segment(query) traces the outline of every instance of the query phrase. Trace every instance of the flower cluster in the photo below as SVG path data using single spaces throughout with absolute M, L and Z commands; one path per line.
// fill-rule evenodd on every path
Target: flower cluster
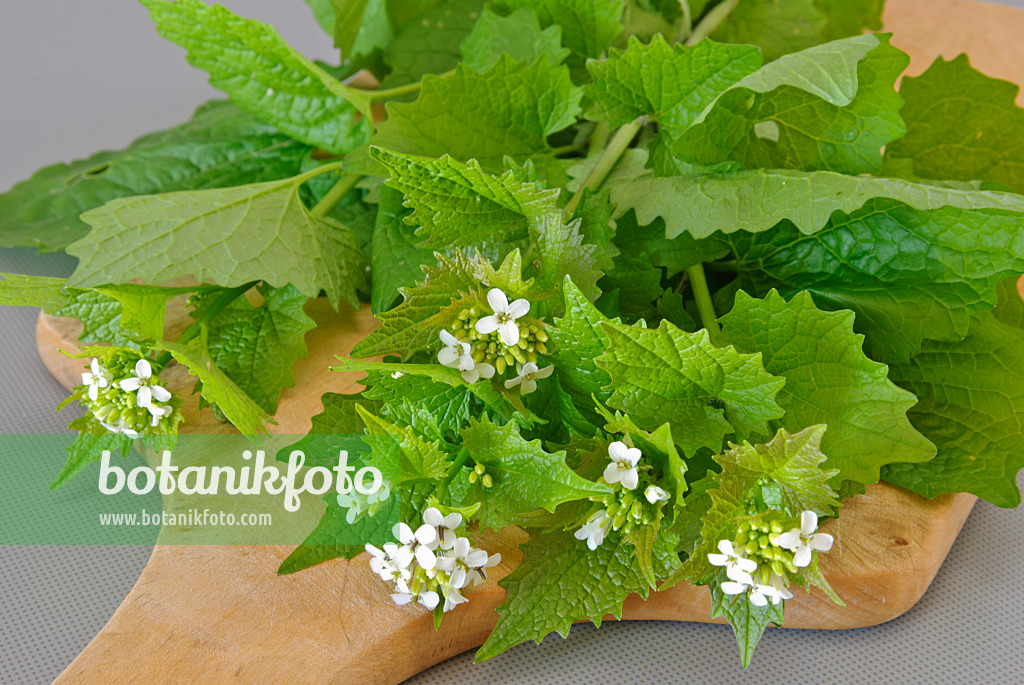
M 485 550 L 473 548 L 468 538 L 459 536 L 456 531 L 464 524 L 461 514 L 451 513 L 446 516 L 432 506 L 423 513 L 423 525 L 414 530 L 406 523 L 397 524 L 393 533 L 399 543 L 385 544 L 382 550 L 368 543 L 364 548 L 371 554 L 370 569 L 383 580 L 395 583 L 395 592 L 391 595 L 394 602 L 401 605 L 417 602 L 431 610 L 439 606 L 446 612 L 467 601 L 461 591 L 486 581 L 486 570 L 501 562 L 500 554 L 489 555 Z
M 817 532 L 817 515 L 812 511 L 802 511 L 799 527 L 784 531 L 783 518 L 780 512 L 770 511 L 741 522 L 734 540 L 720 540 L 717 545 L 719 554 L 708 554 L 708 561 L 715 566 L 724 567 L 729 580 L 721 583 L 722 592 L 731 596 L 746 593 L 751 603 L 757 606 L 765 606 L 769 601 L 775 604 L 793 597 L 787 587 L 790 575 L 809 565 L 814 551 L 828 552 L 833 544 L 832 535 Z
M 503 375 L 507 369 L 515 369 L 518 376 L 505 382 L 507 389 L 519 385 L 521 394 L 528 394 L 536 389 L 536 379 L 545 378 L 551 374 L 553 367 L 540 369 L 537 364 L 537 355 L 546 353 L 548 336 L 542 321 L 524 319 L 530 308 L 530 303 L 522 298 L 510 303 L 502 290 L 494 288 L 487 293 L 487 301 L 492 313 L 484 314 L 475 306 L 461 312 L 449 331 L 441 331 L 442 350 L 438 354 L 438 361 L 445 366 L 459 369 L 467 382 L 474 382 L 480 378 L 491 378 L 494 374 Z
M 391 487 L 387 482 L 383 482 L 381 488 L 371 494 L 364 494 L 354 487 L 350 493 L 338 494 L 336 502 L 341 507 L 347 509 L 346 522 L 350 525 L 365 516 L 373 517 L 381 510 L 390 497 L 391 493 Z
M 150 362 L 143 358 L 120 353 L 110 356 L 105 367 L 97 357 L 92 360 L 87 371 L 82 374 L 82 394 L 79 398 L 100 424 L 110 432 L 121 434 L 133 439 L 144 433 L 172 433 L 182 418 L 178 410 L 180 403 L 170 392 L 156 382 Z
M 583 525 L 575 533 L 576 539 L 585 541 L 591 550 L 595 550 L 611 530 L 622 530 L 624 534 L 630 533 L 636 526 L 650 524 L 657 511 L 669 498 L 669 494 L 661 487 L 652 483 L 644 486 L 642 499 L 636 495 L 641 479 L 641 471 L 647 471 L 649 467 L 639 463 L 642 458 L 641 450 L 616 440 L 607 446 L 610 462 L 605 468 L 603 480 L 613 488 L 613 493 L 602 498 L 591 498 L 605 506 L 591 512 Z

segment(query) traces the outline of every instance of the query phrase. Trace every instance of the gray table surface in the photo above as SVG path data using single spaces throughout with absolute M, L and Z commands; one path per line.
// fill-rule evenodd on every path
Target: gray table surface
M 607 623 L 600 628 L 575 626 L 568 641 L 551 635 L 541 645 L 525 644 L 485 664 L 472 666 L 472 652 L 455 657 L 412 679 L 415 683 L 552 683 L 597 678 L 605 682 L 934 682 L 1019 683 L 1024 681 L 1024 598 L 1020 578 L 1024 565 L 1024 510 L 1004 510 L 979 502 L 925 598 L 904 616 L 878 627 L 843 632 L 769 630 L 749 670 L 739 668 L 734 640 L 728 627 L 673 622 Z M 4 1 L 0 11 L 0 190 L 8 187 L 42 165 L 82 157 L 99 149 L 122 147 L 137 135 L 179 123 L 201 102 L 217 95 L 205 82 L 205 76 L 187 66 L 180 49 L 156 37 L 144 9 L 130 0 L 36 0 L 25 2 Z M 136 580 L 150 553 L 145 547 L 1 547 L 0 552 L 0 621 L 0 683 L 48 683 L 73 659 L 104 624 Z M 0 308 L 0 433 L 44 433 L 61 431 L 69 419 L 55 415 L 52 409 L 66 394 L 38 361 L 34 339 L 35 310 Z M 313 57 L 332 58 L 331 43 L 314 24 L 301 0 L 226 0 L 225 4 L 241 14 L 273 23 L 286 39 Z M 0 250 L 0 271 L 66 276 L 74 262 L 63 255 L 37 256 L 28 250 Z M 1024 7 L 1024 0 L 1005 2 Z

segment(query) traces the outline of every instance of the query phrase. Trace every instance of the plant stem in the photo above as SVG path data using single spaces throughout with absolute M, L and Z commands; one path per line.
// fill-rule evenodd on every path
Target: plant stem
M 236 287 L 224 290 L 206 307 L 193 323 L 187 327 L 177 341 L 178 344 L 185 344 L 197 336 L 206 325 L 216 317 L 228 305 L 259 282 L 253 281 Z M 172 355 L 169 351 L 164 351 L 155 362 L 158 368 L 157 374 L 170 362 Z
M 610 133 L 608 122 L 598 122 L 595 127 L 590 139 L 588 148 L 587 157 L 595 156 L 601 153 L 607 144 Z
M 314 216 L 321 217 L 326 216 L 343 197 L 350 192 L 362 177 L 356 174 L 345 173 L 334 185 L 316 204 L 310 211 Z
M 463 446 L 458 453 L 455 460 L 452 465 L 448 474 L 439 486 L 438 493 L 438 500 L 443 499 L 446 494 L 450 483 L 463 467 L 470 456 L 468 450 Z
M 713 343 L 717 340 L 720 330 L 713 304 L 706 280 L 702 262 L 686 269 L 695 298 L 701 320 Z
M 640 129 L 644 121 L 640 118 L 619 128 L 602 153 L 594 168 L 587 177 L 583 184 L 570 200 L 564 208 L 567 212 L 572 213 L 581 200 L 583 192 L 588 189 L 595 190 L 602 184 Z
M 369 90 L 363 91 L 371 101 L 396 97 L 419 91 L 422 86 L 422 80 L 412 83 L 397 87 L 381 90 Z M 454 74 L 454 70 L 446 72 L 436 76 L 440 78 L 445 78 Z
M 723 2 L 711 9 L 692 31 L 683 44 L 690 47 L 707 37 L 719 27 L 738 4 L 739 0 L 725 0 Z

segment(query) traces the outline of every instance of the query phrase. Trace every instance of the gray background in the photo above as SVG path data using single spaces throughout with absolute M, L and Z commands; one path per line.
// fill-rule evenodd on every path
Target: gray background
M 578 625 L 568 640 L 549 636 L 541 646 L 523 645 L 483 665 L 471 665 L 471 652 L 449 660 L 413 679 L 417 683 L 563 682 L 597 677 L 606 682 L 935 682 L 1020 683 L 1024 672 L 1024 592 L 1020 581 L 1024 558 L 1024 512 L 978 504 L 924 600 L 902 617 L 880 627 L 844 632 L 769 630 L 749 670 L 739 669 L 734 640 L 728 627 L 668 622 L 605 624 L 601 629 Z M 102 148 L 121 148 L 137 135 L 183 122 L 198 104 L 216 95 L 202 74 L 186 65 L 181 50 L 157 37 L 144 9 L 132 0 L 3 0 L 0 9 L 0 189 L 4 189 L 46 164 L 82 157 Z M 145 565 L 150 550 L 136 547 L 0 547 L 0 683 L 48 683 L 76 656 L 114 611 Z M 66 395 L 37 360 L 33 332 L 36 311 L 0 308 L 0 433 L 58 432 L 70 419 L 51 410 Z M 228 0 L 224 3 L 242 15 L 273 23 L 288 41 L 312 57 L 333 58 L 330 40 L 318 29 L 301 0 Z M 64 276 L 73 264 L 63 255 L 37 256 L 28 250 L 0 250 L 0 271 Z M 1024 6 L 1024 0 L 1008 1 L 1004 4 Z

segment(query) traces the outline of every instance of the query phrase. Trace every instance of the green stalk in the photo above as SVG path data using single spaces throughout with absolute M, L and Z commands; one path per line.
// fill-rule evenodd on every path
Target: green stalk
M 228 305 L 259 282 L 253 281 L 236 287 L 222 291 L 198 317 L 194 322 L 187 327 L 177 341 L 178 344 L 184 344 L 196 337 L 208 323 L 214 319 Z M 172 355 L 169 351 L 165 351 L 156 359 L 157 373 L 165 367 L 170 362 Z
M 565 207 L 565 211 L 572 213 L 579 203 L 585 190 L 595 190 L 599 188 L 621 157 L 643 125 L 643 117 L 619 128 L 611 139 L 598 160 L 597 164 L 587 177 L 583 184 L 570 200 Z
M 465 464 L 470 456 L 468 451 L 465 447 L 461 447 L 447 475 L 438 488 L 438 500 L 442 500 L 447 493 L 448 487 L 451 482 Z
M 725 20 L 737 5 L 740 0 L 725 0 L 723 2 L 711 9 L 697 25 L 685 41 L 683 45 L 692 46 L 707 37 L 717 29 Z
M 712 342 L 716 342 L 721 332 L 717 319 L 702 263 L 698 263 L 686 270 L 693 290 L 699 314 L 704 327 L 708 332 Z
M 311 210 L 311 214 L 317 217 L 322 217 L 327 215 L 340 200 L 352 190 L 362 177 L 356 174 L 345 173 L 334 185 L 317 203 Z
M 370 90 L 362 91 L 371 101 L 397 97 L 419 91 L 422 86 L 422 80 L 413 83 L 393 88 L 381 90 Z M 453 75 L 455 70 L 451 70 L 437 76 L 443 78 Z
M 587 157 L 592 157 L 601 153 L 607 144 L 610 133 L 608 122 L 598 122 L 595 127 L 590 139 L 587 153 Z

